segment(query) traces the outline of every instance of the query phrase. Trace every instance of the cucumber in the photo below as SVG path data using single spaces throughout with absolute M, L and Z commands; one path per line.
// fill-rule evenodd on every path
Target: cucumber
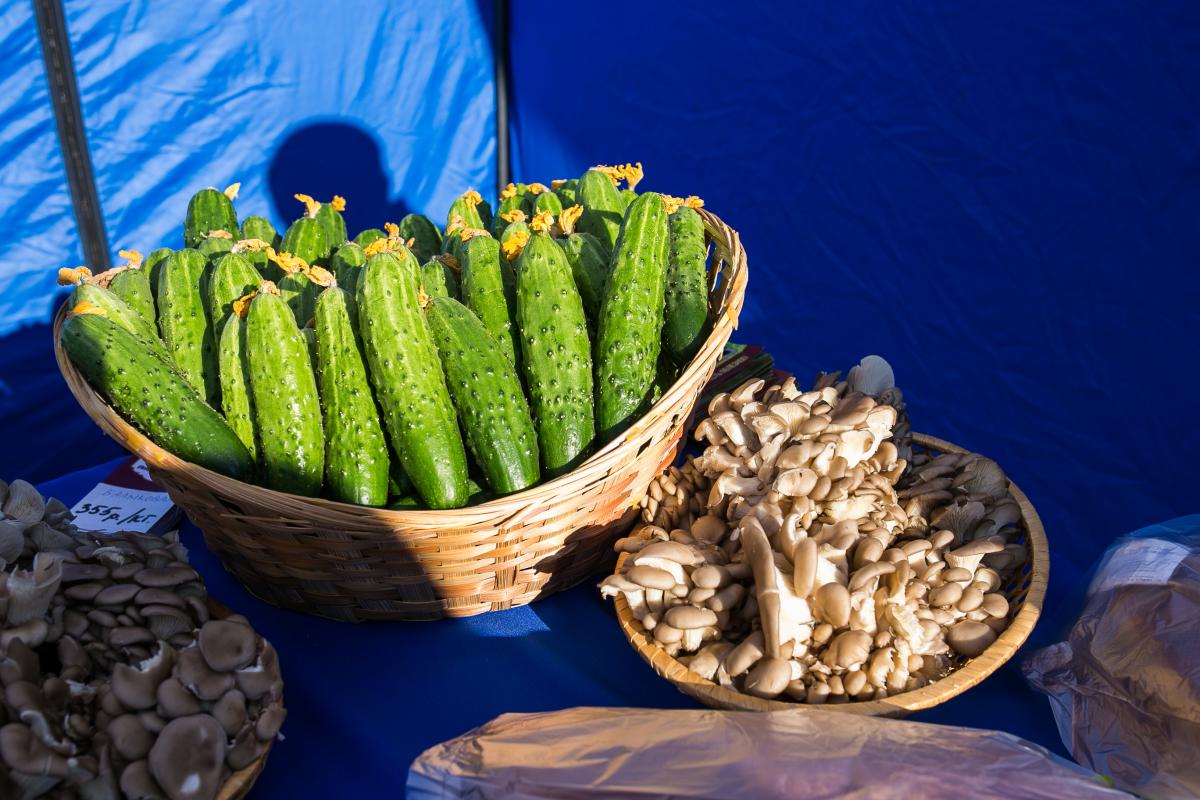
M 331 260 L 331 268 L 338 286 L 345 290 L 347 297 L 347 303 L 353 327 L 357 332 L 357 308 L 355 296 L 358 279 L 361 274 L 361 270 L 367 259 L 362 247 L 352 242 L 348 242 L 338 249 L 334 254 Z
M 579 203 L 577 193 L 578 179 L 570 179 L 552 182 L 553 191 L 558 197 L 563 208 L 566 208 Z
M 447 214 L 447 228 L 451 227 L 456 217 L 460 218 L 467 228 L 483 228 L 483 221 L 477 207 L 481 199 L 480 195 L 473 190 L 468 190 L 453 202 Z
M 245 338 L 245 323 L 239 314 L 231 313 L 224 321 L 218 341 L 218 367 L 221 392 L 221 409 L 226 421 L 246 448 L 253 459 L 257 459 L 257 448 L 253 414 L 249 391 L 248 363 L 244 352 Z
M 398 227 L 400 238 L 407 242 L 411 239 L 413 243 L 411 249 L 414 255 L 420 263 L 425 263 L 439 253 L 442 243 L 442 237 L 435 224 L 422 214 L 410 213 L 401 220 Z
M 565 256 L 553 239 L 545 233 L 534 233 L 517 261 L 517 315 L 520 333 L 521 361 L 535 419 L 543 469 L 549 475 L 557 475 L 571 470 L 586 458 L 594 439 L 593 385 L 592 362 L 584 309 Z
M 347 293 L 336 286 L 325 289 L 318 297 L 315 314 L 319 392 L 325 423 L 325 482 L 327 494 L 335 500 L 369 506 L 382 506 L 387 502 L 389 481 L 389 461 L 388 450 L 363 360 L 355 336 Z
M 498 239 L 501 244 L 501 251 L 511 261 L 516 259 L 532 231 L 528 221 L 522 219 L 510 223 L 504 228 L 501 235 Z M 524 234 L 524 240 L 519 240 L 516 245 L 510 244 L 514 237 Z
M 62 324 L 61 335 L 63 348 L 73 363 L 108 399 L 116 409 L 157 444 L 180 458 L 237 479 L 248 478 L 253 468 L 252 458 L 237 435 L 174 368 L 148 350 L 143 341 L 106 317 L 98 314 L 83 313 L 71 316 Z
M 362 231 L 354 238 L 353 242 L 364 248 L 372 242 L 377 240 L 386 238 L 386 234 L 381 230 L 377 228 L 370 228 Z
M 211 231 L 218 230 L 227 231 L 233 238 L 238 235 L 237 217 L 230 197 L 212 187 L 201 190 L 193 195 L 188 204 L 184 226 L 184 242 L 186 247 L 195 248 L 208 237 Z
M 288 229 L 281 244 L 282 251 L 298 257 L 308 264 L 325 263 L 331 253 L 328 236 L 322 224 L 314 218 L 305 216 L 296 220 Z
M 486 230 L 490 230 L 493 220 L 494 215 L 490 203 L 486 200 L 482 198 L 477 206 L 477 210 L 483 223 L 481 227 Z
M 333 250 L 346 243 L 347 239 L 346 225 L 341 212 L 345 207 L 345 200 L 335 195 L 333 200 L 327 203 L 321 203 L 314 218 L 320 223 L 326 234 L 328 249 Z
M 215 408 L 219 393 L 215 339 L 208 305 L 206 301 L 208 277 L 207 260 L 197 249 L 182 249 L 174 253 L 162 264 L 158 274 L 157 319 L 159 330 L 166 349 L 185 378 Z
M 440 356 L 451 398 L 465 434 L 466 444 L 490 487 L 499 494 L 508 494 L 533 485 L 539 478 L 537 437 L 520 381 L 510 360 L 502 353 L 496 340 L 470 310 L 455 299 L 443 296 L 432 298 L 424 310 L 432 336 Z
M 599 314 L 608 273 L 608 255 L 600 243 L 592 234 L 582 233 L 573 233 L 557 241 L 566 257 L 590 324 L 593 329 Z
M 319 398 L 308 348 L 291 311 L 281 297 L 270 292 L 265 284 L 250 302 L 245 324 L 245 348 L 248 364 L 250 394 L 255 429 L 258 434 L 259 456 L 266 485 L 272 489 L 308 496 L 316 496 L 321 488 L 324 463 L 324 439 Z
M 154 299 L 147 273 L 141 267 L 130 267 L 114 275 L 108 286 L 109 291 L 121 300 L 145 321 L 150 332 L 154 333 L 156 322 Z M 157 333 L 152 337 L 157 341 Z
M 244 255 L 232 252 L 219 257 L 213 265 L 207 282 L 209 318 L 213 321 L 214 329 L 223 331 L 225 317 L 231 313 L 233 302 L 253 291 L 257 288 L 262 279 L 261 275 Z
M 315 328 L 306 326 L 299 329 L 308 350 L 311 365 L 315 375 L 317 374 L 318 364 L 318 346 Z
M 302 327 L 306 326 L 313 317 L 317 297 L 324 287 L 315 282 L 308 271 L 300 270 L 286 274 L 278 283 L 278 288 L 280 295 L 293 312 L 297 326 Z
M 682 366 L 690 362 L 705 340 L 709 329 L 706 274 L 707 246 L 703 221 L 695 209 L 681 205 L 669 218 L 669 257 L 665 288 L 665 304 L 662 346 L 675 365 Z
M 461 298 L 496 339 L 502 351 L 514 366 L 519 366 L 516 320 L 516 283 L 510 263 L 500 255 L 500 244 L 491 237 L 480 236 L 471 239 L 462 250 L 460 261 Z
M 563 205 L 558 197 L 555 193 L 547 191 L 537 194 L 534 200 L 533 207 L 534 214 L 543 211 L 549 212 L 553 217 L 557 218 L 561 213 L 563 209 Z
M 157 298 L 158 272 L 162 264 L 174 252 L 169 248 L 158 248 L 147 255 L 143 261 L 142 268 L 146 273 L 151 287 L 152 294 Z
M 628 188 L 620 191 L 620 196 L 622 200 L 624 208 L 626 208 L 637 198 L 638 194 L 633 190 Z
M 514 211 L 521 211 L 528 215 L 526 208 L 527 187 L 523 184 L 514 184 L 510 183 L 500 195 L 500 204 L 496 211 L 489 229 L 497 238 L 511 220 L 504 219 L 504 217 Z
M 166 355 L 166 351 L 153 325 L 111 290 L 90 283 L 79 283 L 72 292 L 69 303 L 71 307 L 87 302 L 101 310 L 108 319 L 136 336 L 161 355 Z
M 411 252 L 402 245 L 399 251 L 370 256 L 359 279 L 357 290 L 359 326 L 372 384 L 381 407 L 385 430 L 402 466 L 426 504 L 433 508 L 460 508 L 467 500 L 467 467 L 465 451 L 438 355 L 419 303 L 418 266 Z
M 460 283 L 458 273 L 446 262 L 454 258 L 448 254 L 436 257 L 421 266 L 421 282 L 422 288 L 426 294 L 432 297 L 448 297 L 458 300 L 461 295 Z
M 597 325 L 596 354 L 596 423 L 602 441 L 610 441 L 645 411 L 652 392 L 661 342 L 664 308 L 664 290 L 669 248 L 669 224 L 662 196 L 651 191 L 640 195 L 627 210 L 614 251 Z
M 241 222 L 241 239 L 256 239 L 276 248 L 280 246 L 281 238 L 272 223 L 263 216 L 249 216 Z
M 614 248 L 626 207 L 614 182 L 605 172 L 592 168 L 580 179 L 577 192 L 579 201 L 585 208 L 577 230 L 589 233 L 596 237 L 609 252 Z
M 232 250 L 234 245 L 234 240 L 230 238 L 226 238 L 222 236 L 211 236 L 204 239 L 197 247 L 198 251 L 211 261 L 215 261 L 217 257 Z
M 660 354 L 658 361 L 650 400 L 651 404 L 657 402 L 673 384 L 679 374 L 664 349 Z
M 388 451 L 390 463 L 388 485 L 388 494 L 390 498 L 410 495 L 413 491 L 413 486 L 390 445 Z

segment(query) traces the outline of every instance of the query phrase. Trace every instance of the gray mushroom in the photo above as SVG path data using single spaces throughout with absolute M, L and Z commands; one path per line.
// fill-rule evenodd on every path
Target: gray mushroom
M 146 757 L 153 743 L 153 738 L 148 730 L 142 724 L 137 715 L 133 714 L 123 714 L 111 720 L 108 725 L 107 732 L 111 744 L 118 754 L 127 761 L 136 761 Z
M 112 694 L 126 708 L 134 710 L 151 709 L 156 703 L 156 692 L 159 684 L 169 676 L 177 659 L 174 649 L 162 642 L 152 658 L 134 665 L 119 663 L 114 665 L 112 673 Z
M 201 703 L 176 677 L 170 677 L 159 684 L 156 693 L 157 712 L 165 719 L 172 719 L 199 713 L 204 710 Z
M 148 761 L 144 760 L 131 762 L 122 772 L 120 779 L 120 788 L 126 797 L 136 800 L 167 800 L 167 796 L 163 792 L 151 774 Z
M 211 668 L 220 672 L 229 672 L 247 667 L 254 661 L 257 651 L 257 637 L 253 629 L 247 625 L 235 622 L 218 620 L 210 620 L 201 627 L 197 638 L 200 651 Z M 660 543 L 665 545 L 674 543 Z
M 272 644 L 264 640 L 257 659 L 255 663 L 234 673 L 236 684 L 249 701 L 256 701 L 269 694 L 277 697 L 281 690 L 282 684 L 277 654 Z
M 199 647 L 194 645 L 179 652 L 174 675 L 184 687 L 201 700 L 209 702 L 215 701 L 234 686 L 235 680 L 233 674 L 216 672 L 208 664 L 201 652 Z
M 232 689 L 227 692 L 213 705 L 210 713 L 222 726 L 229 738 L 233 739 L 237 733 L 247 722 L 247 712 L 246 699 L 240 690 Z
M 218 721 L 205 713 L 171 720 L 159 734 L 149 754 L 149 770 L 157 783 L 171 800 L 197 800 L 214 797 L 221 784 L 222 770 L 225 758 L 225 732 Z

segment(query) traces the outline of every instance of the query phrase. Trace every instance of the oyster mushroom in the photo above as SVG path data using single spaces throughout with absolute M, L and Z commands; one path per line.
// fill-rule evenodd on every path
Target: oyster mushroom
M 150 771 L 148 761 L 144 760 L 131 762 L 122 772 L 120 779 L 120 788 L 124 795 L 135 800 L 167 800 L 167 796 L 158 785 Z
M 235 684 L 235 677 L 230 673 L 223 673 L 213 670 L 204 658 L 198 645 L 194 645 L 179 652 L 174 671 L 174 675 L 184 687 L 201 700 L 208 702 L 216 701 Z
M 134 665 L 119 663 L 113 666 L 111 686 L 113 696 L 126 708 L 134 710 L 151 709 L 156 703 L 156 694 L 159 684 L 167 678 L 176 662 L 176 653 L 170 645 L 161 642 L 159 648 L 151 658 Z
M 221 784 L 223 766 L 225 759 L 225 732 L 217 720 L 205 713 L 171 720 L 159 734 L 149 754 L 148 760 L 149 770 L 157 783 L 171 800 L 197 800 L 214 797 Z
M 210 620 L 201 627 L 197 638 L 199 649 L 209 667 L 218 672 L 230 672 L 247 667 L 254 661 L 257 653 L 257 636 L 252 628 L 247 625 L 223 620 Z

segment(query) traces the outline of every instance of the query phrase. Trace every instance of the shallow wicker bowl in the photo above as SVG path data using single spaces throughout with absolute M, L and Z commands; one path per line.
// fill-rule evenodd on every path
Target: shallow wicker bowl
M 619 624 L 626 637 L 637 652 L 658 674 L 671 682 L 683 693 L 710 707 L 733 710 L 772 711 L 809 708 L 883 717 L 898 717 L 945 702 L 982 681 L 1012 657 L 1029 636 L 1039 616 L 1048 581 L 1049 559 L 1044 530 L 1035 509 L 1016 485 L 1009 481 L 1009 490 L 1021 509 L 1020 525 L 1029 554 L 1028 561 L 1009 578 L 1001 589 L 1010 603 L 1010 624 L 980 656 L 972 659 L 956 657 L 952 670 L 947 676 L 922 688 L 878 700 L 812 705 L 796 702 L 763 699 L 722 687 L 701 677 L 664 651 L 633 615 L 623 595 L 618 595 L 615 600 Z M 930 436 L 913 433 L 913 445 L 934 452 L 964 453 L 963 448 Z M 622 554 L 617 565 L 618 571 L 628 554 Z
M 737 233 L 709 212 L 699 210 L 714 248 L 709 274 L 711 334 L 678 379 L 647 414 L 571 473 L 518 493 L 467 508 L 441 511 L 391 511 L 292 495 L 245 483 L 188 463 L 157 446 L 114 411 L 75 368 L 62 350 L 59 333 L 67 308 L 60 308 L 53 327 L 59 368 L 80 405 L 107 434 L 146 461 L 152 476 L 203 532 L 207 543 L 227 568 L 254 595 L 275 605 L 339 620 L 413 620 L 472 615 L 522 605 L 593 575 L 612 564 L 611 542 L 633 522 L 648 483 L 677 456 L 685 423 L 738 321 L 749 271 Z M 111 270 L 92 279 L 104 286 L 112 276 Z

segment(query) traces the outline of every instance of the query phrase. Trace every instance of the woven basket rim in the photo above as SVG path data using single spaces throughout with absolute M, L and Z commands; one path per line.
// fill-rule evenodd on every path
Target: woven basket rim
M 980 683 L 1007 662 L 1026 641 L 1038 620 L 1048 584 L 1049 568 L 1049 549 L 1040 518 L 1030 501 L 1014 482 L 1008 479 L 1008 487 L 1021 512 L 1021 522 L 1028 541 L 1029 587 L 1020 607 L 1008 626 L 984 652 L 942 678 L 921 688 L 880 699 L 833 704 L 815 704 L 763 699 L 728 689 L 703 678 L 663 650 L 634 617 L 623 595 L 616 595 L 615 602 L 619 625 L 629 643 L 647 664 L 681 691 L 710 706 L 753 711 L 773 711 L 813 709 L 873 716 L 895 717 L 939 705 Z M 943 453 L 966 453 L 970 451 L 942 439 L 913 432 L 913 443 Z M 629 554 L 621 553 L 614 571 L 619 572 Z
M 61 327 L 68 310 L 69 297 L 60 306 L 53 320 L 54 350 L 59 369 L 78 402 L 102 429 L 149 463 L 174 472 L 187 469 L 213 490 L 229 496 L 250 493 L 263 503 L 280 507 L 302 505 L 316 506 L 325 513 L 376 519 L 392 525 L 470 527 L 477 524 L 476 516 L 489 517 L 502 508 L 511 508 L 515 517 L 527 509 L 538 507 L 539 501 L 559 496 L 573 484 L 583 482 L 592 474 L 619 466 L 621 457 L 644 433 L 645 423 L 679 400 L 711 362 L 715 363 L 738 322 L 748 279 L 745 252 L 737 232 L 708 209 L 696 209 L 706 223 L 706 232 L 711 240 L 715 229 L 723 236 L 727 248 L 724 259 L 716 258 L 709 285 L 710 302 L 722 310 L 714 317 L 709 336 L 669 389 L 639 419 L 570 472 L 520 491 L 455 509 L 394 509 L 357 505 L 324 498 L 287 493 L 232 478 L 176 456 L 150 440 L 107 403 L 101 395 L 73 365 L 61 345 Z M 103 286 L 127 266 L 119 266 L 88 278 L 88 282 Z M 733 273 L 721 286 L 719 302 L 711 299 L 722 271 Z

